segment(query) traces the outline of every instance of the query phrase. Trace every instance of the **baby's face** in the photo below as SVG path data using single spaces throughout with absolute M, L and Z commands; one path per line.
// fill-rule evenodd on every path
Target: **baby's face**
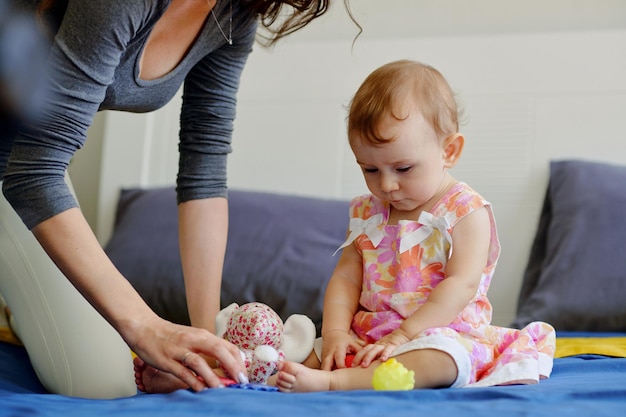
M 352 149 L 361 168 L 368 188 L 378 198 L 388 201 L 394 209 L 405 212 L 416 212 L 418 216 L 423 206 L 438 194 L 444 184 L 446 170 L 442 145 L 433 128 L 424 118 L 421 113 L 416 111 L 410 113 L 406 119 L 398 120 L 390 116 L 383 119 L 378 128 L 379 135 L 390 140 L 381 144 L 375 144 L 364 138 L 355 137 L 352 141 Z

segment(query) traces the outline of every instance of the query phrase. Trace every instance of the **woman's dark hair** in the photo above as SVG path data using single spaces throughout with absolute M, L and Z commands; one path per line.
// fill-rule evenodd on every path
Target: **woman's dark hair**
M 39 24 L 44 29 L 44 33 L 51 37 L 58 31 L 63 16 L 69 0 L 41 0 L 37 9 L 36 17 Z
M 271 45 L 280 39 L 302 28 L 315 19 L 326 13 L 330 5 L 330 0 L 277 0 L 273 1 L 263 0 L 249 0 L 247 2 L 255 13 L 260 17 L 260 22 L 269 34 L 268 36 L 262 35 L 264 45 Z M 349 0 L 344 0 L 344 5 L 350 18 L 360 30 L 361 28 L 352 15 L 349 5 Z
M 266 34 L 260 34 L 262 44 L 270 46 L 280 39 L 302 28 L 328 11 L 330 0 L 241 0 L 248 8 L 259 17 L 261 25 L 265 28 Z M 67 6 L 68 0 L 41 0 L 37 11 L 38 19 L 50 35 L 57 32 L 64 12 Z M 361 28 L 352 16 L 349 6 L 349 0 L 344 0 L 344 5 L 351 19 L 360 30 Z

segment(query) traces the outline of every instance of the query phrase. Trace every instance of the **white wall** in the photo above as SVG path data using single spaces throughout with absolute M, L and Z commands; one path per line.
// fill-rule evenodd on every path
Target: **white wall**
M 268 50 L 257 46 L 243 75 L 229 174 L 230 187 L 328 197 L 347 198 L 366 191 L 360 174 L 347 147 L 345 131 L 345 106 L 364 77 L 379 65 L 400 58 L 417 59 L 435 66 L 447 77 L 465 107 L 467 123 L 462 127 L 467 139 L 465 153 L 454 174 L 484 194 L 494 204 L 503 250 L 491 291 L 495 323 L 507 325 L 514 316 L 517 295 L 546 186 L 549 159 L 577 157 L 624 163 L 626 148 L 623 126 L 626 110 L 626 2 L 602 0 L 595 1 L 537 0 L 522 2 L 491 0 L 472 1 L 434 0 L 352 0 L 353 13 L 365 29 L 352 48 L 356 30 L 338 3 L 328 16 Z M 102 168 L 97 187 L 95 230 L 103 243 L 108 238 L 119 187 L 173 184 L 176 168 L 177 102 L 158 112 L 142 116 L 114 113 L 107 114 L 102 133 Z

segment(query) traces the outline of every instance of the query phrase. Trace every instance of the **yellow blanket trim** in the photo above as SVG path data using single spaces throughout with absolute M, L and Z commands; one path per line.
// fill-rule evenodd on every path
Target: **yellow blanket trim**
M 626 337 L 600 337 L 596 338 L 584 337 L 561 338 L 557 337 L 556 342 L 556 347 L 555 358 L 579 355 L 584 354 L 594 354 L 615 357 L 622 357 L 626 358 Z
M 5 342 L 20 346 L 22 346 L 22 343 L 12 331 L 9 327 L 0 327 L 0 342 Z

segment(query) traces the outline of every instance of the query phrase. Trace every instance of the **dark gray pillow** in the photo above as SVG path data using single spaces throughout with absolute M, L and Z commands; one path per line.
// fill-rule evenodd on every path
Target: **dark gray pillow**
M 518 301 L 517 315 L 511 327 L 520 328 L 535 320 L 546 321 L 561 331 L 626 331 L 626 254 L 624 247 L 626 236 L 626 166 L 589 161 L 573 160 L 563 160 L 550 162 L 550 180 L 536 235 L 531 251 Z
M 292 314 L 306 314 L 320 328 L 325 287 L 338 259 L 333 253 L 344 240 L 348 223 L 349 201 L 314 198 L 271 193 L 231 190 L 229 194 L 229 211 L 230 223 L 222 284 L 221 301 L 223 307 L 235 301 L 239 304 L 256 301 L 268 304 L 285 320 Z M 189 324 L 178 244 L 176 199 L 174 187 L 153 189 L 126 189 L 121 192 L 113 234 L 105 249 L 113 262 L 157 314 L 171 321 Z

